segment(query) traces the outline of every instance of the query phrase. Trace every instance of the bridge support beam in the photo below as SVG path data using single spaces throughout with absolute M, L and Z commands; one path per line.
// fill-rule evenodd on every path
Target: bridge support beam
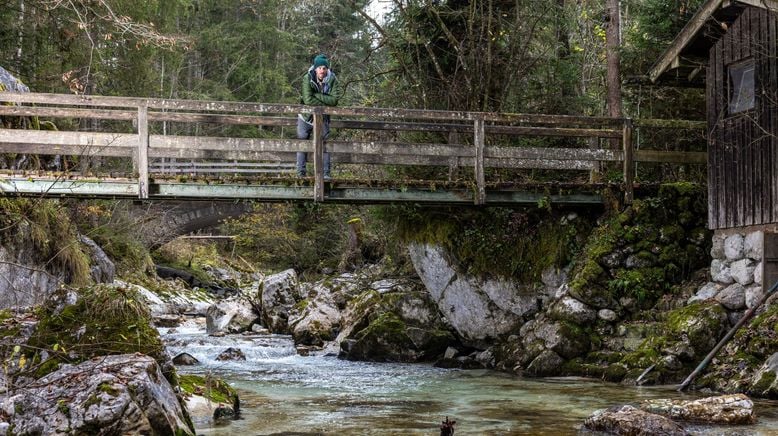
M 633 202 L 634 194 L 633 190 L 635 166 L 634 161 L 634 155 L 633 132 L 634 127 L 631 119 L 628 118 L 624 120 L 623 131 L 623 167 L 624 189 L 624 200 L 626 204 L 630 204 Z
M 138 139 L 137 160 L 138 182 L 138 191 L 140 199 L 149 199 L 149 160 L 148 156 L 149 140 L 148 115 L 148 105 L 139 105 L 137 119 Z
M 317 108 L 313 114 L 313 126 L 314 160 L 314 202 L 324 202 L 324 197 L 323 156 L 324 150 L 323 125 L 323 114 L 320 108 Z
M 474 170 L 476 185 L 474 203 L 477 205 L 483 205 L 486 201 L 486 190 L 485 185 L 484 162 L 485 132 L 485 124 L 483 118 L 476 118 L 474 121 L 474 140 L 475 154 L 474 163 L 475 167 Z

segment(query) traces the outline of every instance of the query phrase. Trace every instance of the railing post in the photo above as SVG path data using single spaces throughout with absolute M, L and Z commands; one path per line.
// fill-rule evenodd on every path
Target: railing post
M 149 164 L 148 155 L 149 139 L 148 116 L 148 107 L 145 103 L 138 107 L 138 146 L 137 161 L 138 183 L 138 188 L 139 198 L 146 199 L 149 197 Z
M 314 111 L 313 116 L 313 139 L 314 151 L 313 155 L 314 171 L 314 202 L 324 202 L 323 154 L 324 150 L 323 125 L 323 114 L 321 108 L 316 107 Z
M 633 187 L 635 166 L 634 167 L 633 120 L 626 118 L 623 125 L 623 139 L 622 143 L 623 147 L 623 163 L 624 193 L 624 200 L 626 204 L 631 204 L 634 197 Z
M 474 121 L 474 146 L 475 150 L 474 157 L 474 171 L 476 184 L 476 188 L 474 202 L 477 205 L 481 205 L 485 204 L 486 195 L 485 190 L 484 158 L 485 136 L 485 128 L 484 119 L 478 116 Z

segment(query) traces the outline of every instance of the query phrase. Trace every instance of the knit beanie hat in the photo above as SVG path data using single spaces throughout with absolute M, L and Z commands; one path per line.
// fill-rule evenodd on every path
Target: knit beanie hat
M 323 54 L 318 54 L 314 59 L 313 64 L 314 68 L 321 67 L 319 66 L 324 66 L 328 68 L 330 67 L 330 64 L 328 58 Z

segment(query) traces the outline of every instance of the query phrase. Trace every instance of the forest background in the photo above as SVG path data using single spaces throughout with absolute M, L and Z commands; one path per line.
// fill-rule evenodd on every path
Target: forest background
M 301 0 L 0 0 L 0 64 L 37 92 L 298 104 L 301 77 L 317 53 L 327 53 L 346 93 L 340 105 L 532 113 L 627 116 L 634 118 L 668 118 L 701 119 L 704 108 L 702 91 L 650 86 L 641 78 L 680 29 L 694 13 L 703 0 L 519 0 L 447 1 L 333 0 L 325 2 Z M 321 269 L 321 258 L 337 258 L 347 238 L 330 238 L 332 232 L 314 228 L 313 222 L 335 222 L 346 236 L 346 217 L 363 212 L 313 206 L 260 205 L 257 214 L 231 223 L 230 232 L 245 235 L 238 243 L 243 254 L 261 256 L 272 248 L 274 255 L 260 259 L 270 266 Z M 243 130 L 240 136 L 260 136 L 268 134 L 258 127 L 223 127 Z M 270 228 L 259 238 L 241 230 Z

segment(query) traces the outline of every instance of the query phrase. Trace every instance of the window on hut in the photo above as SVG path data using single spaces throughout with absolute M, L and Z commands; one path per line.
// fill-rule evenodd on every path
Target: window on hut
M 728 67 L 730 81 L 729 110 L 730 114 L 740 113 L 754 108 L 755 104 L 755 68 L 753 58 L 733 64 Z

